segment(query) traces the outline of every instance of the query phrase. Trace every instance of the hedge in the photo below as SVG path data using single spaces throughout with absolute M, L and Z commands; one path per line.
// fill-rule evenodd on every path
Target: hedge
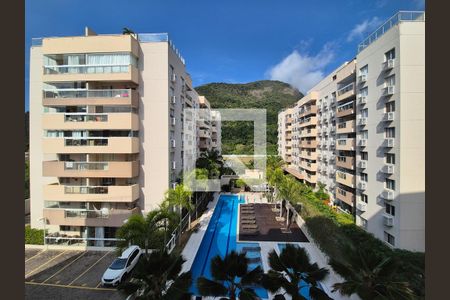
M 26 225 L 25 228 L 25 244 L 42 245 L 44 244 L 44 230 L 31 228 L 30 225 Z

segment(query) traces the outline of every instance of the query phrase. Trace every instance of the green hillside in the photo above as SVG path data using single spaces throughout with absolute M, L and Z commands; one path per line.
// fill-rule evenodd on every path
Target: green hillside
M 200 86 L 195 88 L 198 93 L 206 97 L 213 108 L 263 108 L 267 110 L 267 154 L 277 154 L 277 116 L 279 111 L 293 104 L 303 96 L 297 89 L 284 82 L 267 80 L 253 82 L 244 84 L 212 83 Z M 223 154 L 253 154 L 253 126 L 252 122 L 234 122 L 226 121 L 222 123 L 222 146 Z

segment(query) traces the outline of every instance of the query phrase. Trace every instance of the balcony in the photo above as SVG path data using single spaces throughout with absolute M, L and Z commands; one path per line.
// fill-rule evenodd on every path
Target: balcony
M 83 162 L 61 161 L 43 161 L 43 176 L 48 177 L 75 177 L 98 178 L 131 178 L 139 175 L 139 161 L 121 161 L 99 162 Z
M 353 151 L 355 148 L 355 139 L 353 138 L 348 138 L 346 139 L 338 139 L 336 140 L 337 144 L 336 149 L 339 150 L 344 150 Z
M 317 114 L 318 109 L 316 105 L 313 105 L 309 107 L 302 110 L 300 110 L 298 115 L 299 117 L 303 117 L 311 114 Z
M 386 200 L 394 200 L 395 196 L 395 192 L 393 190 L 386 188 L 385 188 L 380 196 Z
M 137 90 L 129 89 L 84 90 L 80 89 L 55 89 L 53 90 L 44 90 L 43 95 L 43 106 L 66 106 L 89 105 L 97 105 L 101 106 L 116 105 L 130 105 L 134 107 L 139 107 L 139 94 Z
M 342 201 L 351 206 L 354 206 L 355 196 L 352 192 L 348 191 L 347 191 L 338 187 L 336 187 L 336 198 L 341 201 Z
M 336 160 L 336 167 L 339 167 L 348 169 L 353 170 L 354 168 L 355 158 L 350 156 L 338 156 Z
M 382 63 L 382 68 L 385 72 L 386 71 L 393 69 L 395 66 L 395 59 L 388 59 L 388 60 Z
M 367 124 L 368 122 L 368 118 L 366 117 L 358 117 L 357 120 L 357 122 L 359 126 L 363 126 Z
M 307 141 L 303 141 L 300 143 L 300 147 L 305 148 L 316 148 L 317 146 L 317 141 L 315 140 L 305 140 Z
M 307 118 L 301 121 L 300 121 L 298 126 L 301 128 L 307 126 L 316 125 L 317 123 L 317 118 L 316 116 L 312 116 L 312 117 Z
M 394 174 L 394 164 L 386 164 L 388 163 L 384 164 L 383 169 L 382 167 L 382 172 L 386 174 Z
M 358 141 L 358 146 L 361 147 L 366 147 L 367 145 L 367 139 L 363 138 L 360 138 Z
M 351 133 L 355 132 L 355 121 L 353 120 L 349 120 L 351 121 L 342 122 L 337 124 L 337 132 L 335 132 L 339 134 L 344 133 Z
M 337 108 L 336 117 L 341 118 L 339 117 L 343 117 L 354 114 L 354 107 L 353 102 L 352 104 L 348 104 L 343 106 L 341 106 Z
M 359 211 L 364 212 L 367 210 L 367 203 L 360 201 L 359 200 L 356 204 L 356 207 Z
M 357 98 L 357 103 L 361 105 L 366 104 L 367 102 L 367 96 L 365 95 L 359 95 Z
M 317 175 L 313 175 L 309 173 L 305 172 L 303 172 L 304 181 L 305 180 L 309 182 L 309 183 L 313 183 L 313 184 L 317 183 Z
M 383 144 L 384 147 L 394 147 L 395 141 L 395 139 L 393 138 L 385 138 Z
M 384 114 L 383 121 L 394 121 L 395 117 L 395 112 L 387 112 Z
M 317 156 L 318 156 L 317 152 L 309 151 L 311 152 L 305 151 L 301 151 L 300 153 L 300 157 L 303 158 L 313 160 L 317 160 Z
M 383 213 L 383 223 L 385 226 L 392 227 L 394 224 L 394 217 L 391 215 L 385 213 L 384 215 Z
M 140 213 L 140 209 L 138 207 L 131 209 L 122 209 L 100 210 L 70 209 L 43 208 L 43 215 L 48 221 L 50 225 L 82 226 L 105 227 L 119 227 L 123 225 L 124 221 L 128 219 L 131 215 Z
M 68 153 L 66 154 L 78 153 L 139 153 L 139 137 L 110 137 L 106 138 L 100 137 L 88 137 L 84 138 L 64 137 L 53 138 L 47 137 L 43 139 L 43 153 Z
M 42 128 L 48 130 L 90 130 L 88 129 L 97 130 L 139 130 L 139 118 L 137 114 L 129 112 L 126 113 L 44 113 L 42 119 Z
M 198 136 L 201 138 L 210 138 L 210 134 L 208 130 L 199 130 L 198 132 Z
M 109 81 L 132 82 L 139 85 L 139 73 L 137 68 L 132 65 L 91 65 L 93 66 L 85 65 L 56 65 L 54 66 L 44 66 L 42 81 L 45 82 L 56 82 L 79 81 Z
M 353 82 L 345 86 L 337 91 L 337 100 L 338 102 L 349 98 L 350 97 L 354 96 L 356 92 L 355 84 Z
M 44 201 L 54 201 L 77 202 L 84 202 L 88 201 L 97 202 L 133 202 L 139 198 L 139 185 L 137 184 L 118 186 L 74 186 L 55 184 L 48 185 L 44 185 L 43 194 Z
M 355 187 L 355 176 L 349 173 L 337 170 L 336 173 L 336 182 L 347 186 L 353 188 Z
M 305 169 L 310 171 L 315 172 L 317 171 L 317 163 L 313 162 L 301 161 L 300 164 L 301 167 Z
M 362 190 L 366 190 L 367 186 L 367 182 L 363 181 L 359 181 L 357 185 L 358 189 Z

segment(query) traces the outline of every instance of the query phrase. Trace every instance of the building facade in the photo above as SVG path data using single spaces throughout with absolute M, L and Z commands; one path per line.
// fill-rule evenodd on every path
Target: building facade
M 106 246 L 102 239 L 115 238 L 115 232 L 131 215 L 147 212 L 155 208 L 163 201 L 166 190 L 174 187 L 183 169 L 184 159 L 183 135 L 184 108 L 200 108 L 199 97 L 193 87 L 183 59 L 165 34 L 113 35 L 98 35 L 87 27 L 83 36 L 34 39 L 30 57 L 30 161 L 31 225 L 36 228 L 43 228 L 68 235 L 99 239 L 94 244 L 98 246 Z
M 327 76 L 298 101 L 294 109 L 293 139 L 294 159 L 289 163 L 283 149 L 283 130 L 288 124 L 285 116 L 291 108 L 279 113 L 279 155 L 288 162 L 286 170 L 303 182 L 314 186 L 314 182 L 305 179 L 308 163 L 315 163 L 302 154 L 306 149 L 317 156 L 317 184 L 323 184 L 333 203 L 341 210 L 355 215 L 356 224 L 370 232 L 393 247 L 424 252 L 425 225 L 424 220 L 425 198 L 425 20 L 424 12 L 399 12 L 387 21 L 375 32 L 360 44 L 356 58 L 345 63 Z M 316 104 L 311 103 L 309 114 L 317 117 L 316 131 L 303 131 L 306 107 L 304 103 L 316 98 Z M 303 146 L 317 145 L 311 148 Z M 315 134 L 315 140 L 310 134 Z

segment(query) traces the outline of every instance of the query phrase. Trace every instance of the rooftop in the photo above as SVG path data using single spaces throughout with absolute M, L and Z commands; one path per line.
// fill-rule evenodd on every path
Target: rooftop
M 394 26 L 402 22 L 408 21 L 409 22 L 425 22 L 425 11 L 400 11 L 390 18 L 371 34 L 362 42 L 358 46 L 358 53 L 359 53 L 366 48 Z

